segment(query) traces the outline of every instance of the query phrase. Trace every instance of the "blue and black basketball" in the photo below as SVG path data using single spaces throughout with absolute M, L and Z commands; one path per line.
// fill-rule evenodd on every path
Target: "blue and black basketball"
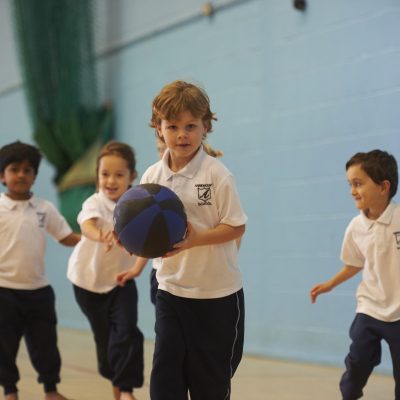
M 119 240 L 126 250 L 133 254 L 147 258 L 156 258 L 164 255 L 173 248 L 173 245 L 183 240 L 187 227 L 187 219 L 183 204 L 177 195 L 171 190 L 164 186 L 156 184 L 142 184 L 133 187 L 123 194 L 117 203 L 114 212 L 114 229 Z

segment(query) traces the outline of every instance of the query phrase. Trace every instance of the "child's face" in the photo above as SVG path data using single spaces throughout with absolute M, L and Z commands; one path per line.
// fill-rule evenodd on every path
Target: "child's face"
M 158 130 L 159 135 L 163 138 L 170 152 L 171 158 L 171 163 L 177 165 L 181 168 L 184 166 L 193 158 L 202 142 L 203 137 L 207 132 L 205 127 L 201 118 L 196 118 L 188 111 L 183 111 L 177 116 L 176 120 L 170 121 L 166 120 L 162 120 Z
M 99 188 L 109 200 L 117 201 L 129 187 L 137 175 L 130 171 L 126 160 L 116 155 L 107 155 L 100 159 L 98 171 L 98 184 Z
M 389 181 L 383 181 L 382 183 L 378 184 L 373 181 L 362 168 L 360 164 L 357 164 L 349 167 L 347 171 L 347 178 L 351 188 L 351 194 L 355 202 L 356 207 L 364 212 L 369 218 L 374 219 L 378 218 L 386 208 L 389 201 L 389 195 L 390 185 Z
M 6 185 L 7 189 L 7 193 L 9 197 L 15 200 L 26 200 L 30 198 L 31 194 L 30 190 L 34 182 L 36 177 L 34 169 L 28 160 L 23 160 L 25 161 L 8 164 L 1 175 L 1 179 L 2 183 Z

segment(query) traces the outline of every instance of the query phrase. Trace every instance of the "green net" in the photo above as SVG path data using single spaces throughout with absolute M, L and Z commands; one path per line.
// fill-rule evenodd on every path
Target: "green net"
M 34 139 L 45 156 L 56 169 L 55 181 L 60 195 L 60 209 L 75 230 L 79 229 L 76 222 L 76 216 L 84 199 L 95 190 L 95 171 L 94 164 L 98 149 L 112 137 L 112 114 L 111 107 L 101 107 L 98 97 L 97 88 L 96 65 L 93 38 L 93 17 L 91 0 L 13 0 L 16 34 L 28 106 L 34 130 Z

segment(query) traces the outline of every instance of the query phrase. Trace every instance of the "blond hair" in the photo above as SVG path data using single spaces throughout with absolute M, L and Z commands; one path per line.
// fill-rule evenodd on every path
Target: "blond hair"
M 183 81 L 177 80 L 163 87 L 158 95 L 154 99 L 152 105 L 152 114 L 150 126 L 156 129 L 160 126 L 162 120 L 175 120 L 179 114 L 184 111 L 188 111 L 196 118 L 201 118 L 206 129 L 207 133 L 212 131 L 212 120 L 217 120 L 214 113 L 210 110 L 210 102 L 208 96 L 204 90 L 193 84 Z
M 224 155 L 223 151 L 217 150 L 216 150 L 210 146 L 207 142 L 203 141 L 203 147 L 205 152 L 209 155 L 216 158 L 222 157 Z

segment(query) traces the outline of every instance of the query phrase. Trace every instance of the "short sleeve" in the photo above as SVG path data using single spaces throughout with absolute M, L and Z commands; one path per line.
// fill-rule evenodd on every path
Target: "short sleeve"
M 345 232 L 341 250 L 341 260 L 344 264 L 349 265 L 360 268 L 364 267 L 365 259 L 353 237 L 353 225 L 354 224 L 350 223 Z
M 98 202 L 97 196 L 93 195 L 86 200 L 85 201 L 82 206 L 82 210 L 79 213 L 77 219 L 78 224 L 80 225 L 84 222 L 90 219 L 95 218 L 100 218 L 101 214 Z
M 72 233 L 72 229 L 71 228 L 65 219 L 52 203 L 47 203 L 48 211 L 47 225 L 46 228 L 49 234 L 53 237 L 58 241 L 64 239 Z
M 235 183 L 234 178 L 231 174 L 228 174 L 219 182 L 216 188 L 216 193 L 218 213 L 219 213 L 220 223 L 232 226 L 239 226 L 244 225 L 247 221 L 247 217 L 243 210 L 240 200 L 239 194 Z

